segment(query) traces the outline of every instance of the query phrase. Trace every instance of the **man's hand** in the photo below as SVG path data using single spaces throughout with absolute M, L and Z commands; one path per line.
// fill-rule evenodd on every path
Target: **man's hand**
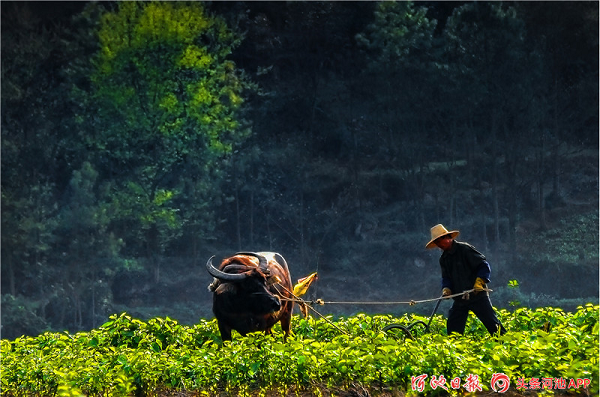
M 442 289 L 442 295 L 443 297 L 447 296 L 452 295 L 452 292 L 449 287 L 448 289 L 447 287 Z
M 486 287 L 485 281 L 481 278 L 477 277 L 473 288 L 474 289 L 474 293 L 475 295 L 484 290 Z

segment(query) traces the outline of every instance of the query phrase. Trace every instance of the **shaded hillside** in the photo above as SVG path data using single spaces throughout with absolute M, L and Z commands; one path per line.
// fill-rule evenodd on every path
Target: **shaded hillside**
M 89 330 L 103 324 L 111 314 L 126 311 L 142 318 L 169 316 L 189 325 L 212 316 L 205 260 L 244 250 L 281 252 L 290 264 L 294 280 L 318 270 L 320 278 L 307 297 L 334 301 L 390 301 L 431 298 L 439 294 L 438 252 L 424 250 L 432 226 L 439 223 L 461 231 L 461 236 L 485 254 L 492 266 L 493 303 L 500 307 L 556 305 L 567 308 L 598 298 L 598 91 L 598 6 L 592 2 L 87 2 L 79 4 L 2 1 L 1 247 L 2 336 L 36 335 L 45 330 Z M 324 313 L 431 311 L 431 307 L 332 305 L 321 308 Z M 519 288 L 508 288 L 509 280 L 518 280 Z

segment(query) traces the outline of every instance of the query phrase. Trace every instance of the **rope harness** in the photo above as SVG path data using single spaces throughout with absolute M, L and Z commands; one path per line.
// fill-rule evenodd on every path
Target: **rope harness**
M 296 296 L 286 288 L 282 286 L 285 290 L 291 294 L 294 298 L 279 297 L 283 301 L 291 301 L 296 303 L 325 305 L 326 304 L 342 304 L 365 305 L 392 305 L 407 304 L 411 306 L 417 304 L 449 299 L 460 296 L 467 300 L 470 293 L 475 292 L 475 289 L 466 290 L 460 293 L 438 297 L 439 298 L 434 298 L 421 300 L 399 301 L 373 301 L 369 302 L 359 301 L 326 301 L 319 299 L 308 301 Z M 485 288 L 479 292 L 493 292 L 493 290 Z
M 341 304 L 364 305 L 392 305 L 407 304 L 411 306 L 417 304 L 437 301 L 438 302 L 431 316 L 428 325 L 421 321 L 418 321 L 412 324 L 408 328 L 399 325 L 393 324 L 387 327 L 394 328 L 400 328 L 412 338 L 410 334 L 409 329 L 417 323 L 423 323 L 426 327 L 428 329 L 432 319 L 441 301 L 461 296 L 463 299 L 468 300 L 470 293 L 475 292 L 475 289 L 466 290 L 460 293 L 443 296 L 435 298 L 421 300 L 399 301 L 373 301 L 369 302 L 353 301 L 326 301 L 319 299 L 307 301 L 297 296 L 291 291 L 279 283 L 277 284 L 292 296 L 291 298 L 280 296 L 280 301 L 288 301 L 303 305 L 313 311 L 317 315 L 342 333 L 350 336 L 350 334 L 341 329 L 326 317 L 311 306 L 317 304 L 322 306 L 326 304 Z M 493 290 L 485 288 L 478 292 L 493 292 Z
M 297 296 L 291 291 L 284 286 L 279 284 L 282 288 L 290 294 L 294 298 L 286 298 L 280 295 L 280 300 L 285 301 L 290 301 L 296 303 L 301 304 L 307 307 L 315 313 L 321 318 L 331 325 L 342 333 L 348 335 L 350 334 L 346 332 L 333 323 L 333 322 L 313 308 L 310 304 L 314 304 L 313 301 L 308 302 Z

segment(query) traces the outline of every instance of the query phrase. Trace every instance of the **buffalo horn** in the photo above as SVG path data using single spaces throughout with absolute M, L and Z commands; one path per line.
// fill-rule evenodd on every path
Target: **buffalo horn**
M 239 281 L 243 280 L 248 276 L 245 274 L 234 274 L 226 273 L 216 268 L 212 265 L 212 261 L 214 257 L 213 255 L 206 263 L 206 267 L 209 274 L 218 279 L 226 281 Z

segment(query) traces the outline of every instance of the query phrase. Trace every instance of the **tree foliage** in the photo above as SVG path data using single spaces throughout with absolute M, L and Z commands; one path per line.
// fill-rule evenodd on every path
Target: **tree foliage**
M 518 277 L 524 301 L 541 304 L 596 295 L 595 277 L 587 277 L 575 286 L 568 282 L 581 273 L 597 274 L 597 256 L 589 252 L 598 238 L 598 80 L 597 5 L 591 2 L 515 3 L 489 2 L 153 2 L 63 3 L 61 10 L 72 7 L 73 18 L 59 21 L 40 3 L 2 2 L 2 257 L 3 335 L 29 334 L 48 329 L 86 330 L 120 310 L 132 310 L 141 317 L 167 314 L 192 320 L 210 315 L 210 295 L 199 285 L 210 281 L 196 265 L 212 255 L 240 250 L 275 249 L 289 258 L 293 277 L 318 270 L 321 280 L 309 294 L 332 292 L 350 301 L 436 295 L 439 282 L 436 254 L 422 249 L 430 227 L 438 222 L 454 228 L 489 257 L 498 285 Z M 530 278 L 529 271 L 554 268 Z
M 228 57 L 240 41 L 240 36 L 228 28 L 222 19 L 210 15 L 200 3 L 131 2 L 118 4 L 118 11 L 103 14 L 99 32 L 100 51 L 96 59 L 92 80 L 100 127 L 91 138 L 94 151 L 105 172 L 117 173 L 111 183 L 121 216 L 134 224 L 141 233 L 130 236 L 130 243 L 135 245 L 144 240 L 143 248 L 155 268 L 155 280 L 159 279 L 159 259 L 170 242 L 179 237 L 184 224 L 188 222 L 196 225 L 195 232 L 201 234 L 211 230 L 208 226 L 202 231 L 200 220 L 206 221 L 210 218 L 199 213 L 203 205 L 193 204 L 209 201 L 219 189 L 218 174 L 222 169 L 224 156 L 232 152 L 233 145 L 242 141 L 249 134 L 245 121 L 240 117 L 244 91 L 250 86 Z
M 228 28 L 223 20 L 208 13 L 200 3 L 132 3 L 119 3 L 116 11 L 106 11 L 93 4 L 87 7 L 69 29 L 36 32 L 37 25 L 26 17 L 10 23 L 11 28 L 3 38 L 3 53 L 10 56 L 3 60 L 3 73 L 21 69 L 3 80 L 3 170 L 3 217 L 3 230 L 25 230 L 10 238 L 4 233 L 2 248 L 7 251 L 9 284 L 12 295 L 25 294 L 39 297 L 38 315 L 50 308 L 58 323 L 81 327 L 84 322 L 95 321 L 95 309 L 110 297 L 110 286 L 105 281 L 113 279 L 127 261 L 136 260 L 152 268 L 158 282 L 161 257 L 170 242 L 181 236 L 184 226 L 199 239 L 210 233 L 215 222 L 211 201 L 218 197 L 223 170 L 227 168 L 227 155 L 249 134 L 248 126 L 242 115 L 244 91 L 252 87 L 228 57 L 240 40 L 240 36 Z M 15 287 L 21 277 L 34 277 L 42 282 L 38 291 Z M 97 40 L 98 52 L 91 55 L 84 40 Z M 71 306 L 73 322 L 65 320 Z M 59 102 L 61 94 L 71 100 Z M 68 62 L 60 61 L 72 55 Z

